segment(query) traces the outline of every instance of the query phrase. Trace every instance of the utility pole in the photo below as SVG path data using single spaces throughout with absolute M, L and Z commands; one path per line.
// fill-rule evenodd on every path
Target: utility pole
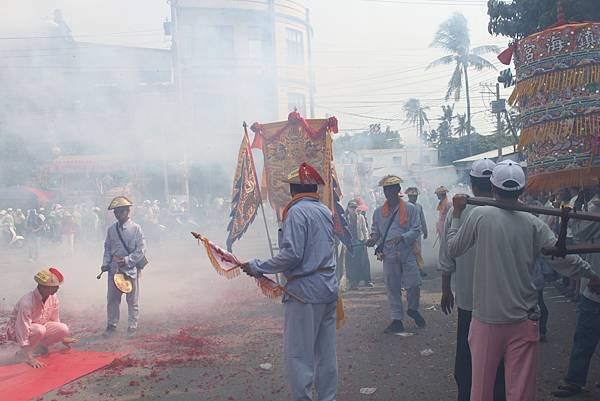
M 498 161 L 502 161 L 502 129 L 501 114 L 499 111 L 496 115 L 497 121 L 497 138 L 498 144 L 497 142 L 498 150 Z M 496 82 L 496 101 L 500 103 L 500 84 Z
M 502 135 L 503 133 L 501 116 L 506 110 L 506 104 L 505 99 L 500 99 L 500 86 L 498 82 L 496 85 L 496 100 L 491 102 L 492 113 L 495 113 L 497 117 L 497 122 L 496 133 L 497 137 L 498 157 L 498 161 L 502 161 L 502 147 L 503 149 Z
M 492 102 L 492 112 L 497 114 L 497 130 L 498 152 L 498 161 L 501 161 L 502 157 L 502 138 L 503 130 L 501 118 L 502 114 L 505 114 L 507 119 L 507 123 L 515 139 L 517 137 L 507 112 L 506 107 L 506 103 L 504 99 L 500 99 L 500 82 L 506 88 L 510 87 L 516 84 L 516 81 L 510 68 L 500 72 L 498 79 L 498 83 L 496 83 L 496 101 Z

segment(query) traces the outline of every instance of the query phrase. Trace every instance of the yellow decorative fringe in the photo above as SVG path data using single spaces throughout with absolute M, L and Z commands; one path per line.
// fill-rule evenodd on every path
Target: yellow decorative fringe
M 228 269 L 223 268 L 213 254 L 213 250 L 210 244 L 208 239 L 204 237 L 200 237 L 197 241 L 202 242 L 206 250 L 207 255 L 210 261 L 216 272 L 220 275 L 224 276 L 229 279 L 235 278 L 241 274 L 241 270 L 239 266 L 235 266 Z
M 336 329 L 341 329 L 346 323 L 346 318 L 345 313 L 341 291 L 338 296 L 338 300 L 336 306 Z
M 569 187 L 574 187 L 578 188 L 587 187 L 593 187 L 598 185 L 600 174 L 600 166 L 574 169 L 568 169 L 529 176 L 528 180 L 527 191 L 535 193 L 553 191 Z
M 260 289 L 263 294 L 267 297 L 271 299 L 278 298 L 282 296 L 284 292 L 284 288 L 280 285 L 266 277 L 262 276 L 256 278 L 256 282 Z
M 593 83 L 600 84 L 600 64 L 590 64 L 565 70 L 553 71 L 534 76 L 530 78 L 518 82 L 516 86 L 508 100 L 509 105 L 514 105 L 520 101 L 522 97 L 535 95 L 538 91 L 542 90 L 546 93 L 553 91 L 560 91 L 582 87 L 588 84 Z
M 553 121 L 538 124 L 522 129 L 519 143 L 519 147 L 522 148 L 534 143 L 540 143 L 553 140 L 565 139 L 569 137 L 576 137 L 588 135 L 598 135 L 600 132 L 600 113 L 593 113 L 584 115 Z

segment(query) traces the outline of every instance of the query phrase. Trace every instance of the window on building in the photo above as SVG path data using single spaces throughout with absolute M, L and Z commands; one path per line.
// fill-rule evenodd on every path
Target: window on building
M 402 163 L 402 157 L 400 156 L 396 156 L 392 158 L 392 161 L 394 165 L 401 165 Z
M 288 60 L 289 64 L 295 64 L 299 65 L 304 64 L 304 56 L 303 33 L 300 31 L 295 29 L 287 28 L 286 30 L 287 44 L 287 48 Z
M 220 48 L 220 56 L 224 58 L 232 58 L 234 55 L 234 43 L 233 26 L 217 26 L 218 47 Z
M 248 30 L 248 55 L 250 58 L 254 58 L 258 59 L 263 57 L 263 32 L 261 28 L 254 26 L 250 26 Z
M 288 93 L 288 111 L 290 112 L 296 110 L 303 116 L 306 117 L 306 102 L 304 94 L 298 93 Z
M 195 29 L 193 39 L 193 50 L 194 58 L 202 59 L 207 58 L 211 59 L 220 58 L 232 58 L 234 54 L 233 26 L 197 26 Z
M 371 163 L 375 160 L 374 159 L 373 157 L 364 157 L 363 160 L 363 162 L 367 163 Z

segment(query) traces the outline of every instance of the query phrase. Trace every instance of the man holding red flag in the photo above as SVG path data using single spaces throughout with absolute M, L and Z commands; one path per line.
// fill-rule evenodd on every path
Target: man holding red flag
M 293 401 L 312 401 L 313 384 L 315 384 L 318 401 L 334 401 L 336 397 L 337 379 L 336 334 L 336 306 L 338 298 L 338 281 L 335 273 L 334 236 L 332 213 L 319 199 L 318 185 L 324 185 L 324 180 L 314 168 L 304 162 L 300 167 L 291 172 L 285 181 L 290 184 L 292 199 L 284 209 L 282 214 L 283 226 L 279 236 L 279 254 L 266 261 L 254 260 L 241 266 L 247 274 L 255 277 L 264 274 L 283 273 L 286 279 L 286 292 L 283 298 L 285 313 L 284 336 L 284 357 Z

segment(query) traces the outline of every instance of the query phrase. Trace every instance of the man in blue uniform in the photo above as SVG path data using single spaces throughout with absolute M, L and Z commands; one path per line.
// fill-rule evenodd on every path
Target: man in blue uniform
M 417 257 L 414 249 L 417 240 L 421 234 L 421 222 L 419 216 L 419 211 L 412 203 L 402 200 L 400 194 L 402 181 L 399 176 L 389 175 L 381 179 L 379 184 L 383 189 L 386 200 L 383 206 L 376 209 L 374 213 L 370 240 L 366 243 L 368 247 L 378 244 L 376 251 L 378 258 L 383 260 L 384 279 L 386 284 L 388 301 L 390 305 L 392 323 L 383 331 L 388 334 L 398 334 L 404 332 L 403 318 L 404 320 L 404 311 L 402 299 L 402 288 L 406 291 L 408 309 L 407 313 L 420 328 L 425 327 L 426 322 L 419 312 L 420 292 L 421 279 L 417 262 Z
M 267 274 L 283 273 L 286 280 L 286 294 L 283 299 L 285 312 L 284 337 L 284 358 L 293 401 L 312 401 L 313 384 L 315 385 L 318 401 L 335 401 L 337 382 L 336 333 L 336 305 L 338 298 L 338 283 L 335 271 L 334 240 L 332 213 L 319 199 L 318 186 L 324 184 L 323 179 L 314 168 L 304 163 L 299 168 L 290 173 L 286 181 L 290 186 L 292 199 L 282 212 L 283 227 L 280 232 L 279 245 L 280 253 L 267 261 L 253 260 L 241 268 L 252 277 Z

